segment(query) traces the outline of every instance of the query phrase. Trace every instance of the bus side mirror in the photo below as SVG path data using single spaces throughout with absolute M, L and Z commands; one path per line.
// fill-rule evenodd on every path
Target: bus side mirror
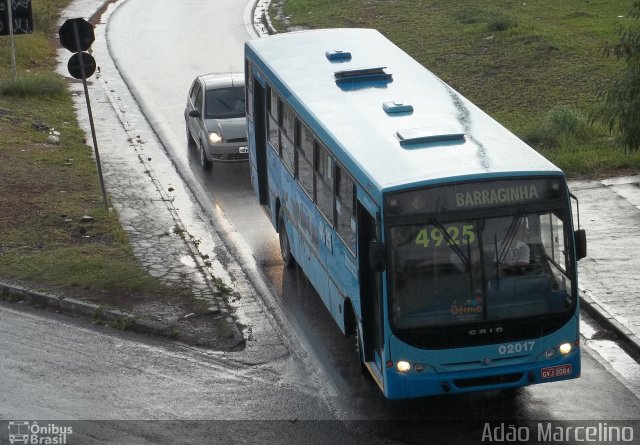
M 579 229 L 574 232 L 575 243 L 576 255 L 576 259 L 579 260 L 587 256 L 587 248 L 586 233 L 584 229 Z
M 385 270 L 385 254 L 384 247 L 382 243 L 378 241 L 371 241 L 369 244 L 369 265 L 371 269 L 375 272 L 381 272 Z

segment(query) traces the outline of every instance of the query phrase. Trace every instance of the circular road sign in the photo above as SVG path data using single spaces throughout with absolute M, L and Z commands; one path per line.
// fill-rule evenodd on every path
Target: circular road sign
M 72 77 L 78 79 L 82 79 L 82 71 L 81 67 L 80 56 L 82 57 L 82 65 L 84 65 L 85 76 L 86 78 L 91 77 L 94 73 L 96 69 L 96 62 L 94 58 L 91 54 L 84 52 L 80 52 L 72 55 L 68 62 L 68 70 Z
M 61 45 L 65 48 L 72 52 L 83 51 L 87 51 L 95 40 L 94 27 L 89 22 L 82 18 L 67 19 L 59 30 L 59 36 Z M 75 33 L 75 28 L 77 28 L 78 35 L 80 43 L 80 48 L 77 48 Z

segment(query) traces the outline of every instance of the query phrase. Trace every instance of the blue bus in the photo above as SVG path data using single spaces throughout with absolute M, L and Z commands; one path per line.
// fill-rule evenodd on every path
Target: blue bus
M 572 199 L 564 173 L 374 29 L 327 29 L 281 34 L 245 43 L 245 78 L 251 183 L 257 198 L 278 233 L 284 264 L 301 268 L 345 335 L 355 335 L 362 369 L 370 374 L 386 398 L 395 399 L 508 388 L 580 377 L 579 317 L 576 260 L 586 255 L 585 231 L 573 229 Z

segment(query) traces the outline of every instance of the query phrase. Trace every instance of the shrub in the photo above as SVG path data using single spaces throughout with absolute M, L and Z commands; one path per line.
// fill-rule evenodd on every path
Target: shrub
M 592 115 L 592 121 L 599 121 L 604 123 L 611 133 L 616 133 L 616 141 L 625 151 L 630 152 L 640 150 L 640 22 L 640 0 L 635 0 L 629 15 L 637 20 L 635 24 L 620 31 L 620 41 L 615 44 L 607 44 L 604 49 L 604 54 L 608 57 L 614 57 L 625 62 L 626 68 L 613 79 L 611 83 L 600 88 L 599 97 L 601 104 Z
M 498 32 L 505 31 L 513 27 L 517 26 L 517 23 L 513 21 L 510 17 L 501 14 L 497 14 L 489 18 L 487 22 L 487 30 L 490 32 Z
M 572 107 L 566 106 L 557 106 L 548 111 L 540 124 L 532 128 L 525 134 L 524 138 L 528 143 L 542 147 L 564 147 L 575 145 L 575 141 L 584 140 L 590 135 L 586 117 Z
M 543 125 L 547 130 L 556 135 L 571 135 L 580 138 L 586 136 L 587 125 L 587 121 L 585 117 L 572 107 L 564 106 L 559 106 L 551 109 L 545 117 Z

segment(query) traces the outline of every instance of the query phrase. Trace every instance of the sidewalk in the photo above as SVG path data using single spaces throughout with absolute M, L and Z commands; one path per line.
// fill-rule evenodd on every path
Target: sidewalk
M 106 190 L 112 207 L 118 214 L 122 227 L 126 231 L 135 256 L 148 273 L 167 284 L 191 289 L 194 297 L 192 312 L 189 304 L 168 304 L 163 301 L 127 303 L 127 311 L 105 308 L 99 297 L 94 303 L 40 293 L 0 282 L 0 293 L 4 290 L 22 296 L 26 301 L 53 309 L 91 317 L 116 325 L 151 334 L 162 335 L 196 345 L 227 352 L 233 359 L 249 364 L 265 363 L 290 354 L 290 348 L 273 319 L 257 294 L 263 290 L 255 288 L 227 248 L 176 169 L 130 93 L 108 55 L 104 25 L 115 6 L 104 0 L 75 0 L 61 17 L 84 17 L 95 25 L 96 40 L 91 48 L 99 68 L 94 76 L 88 80 L 91 105 Z M 87 133 L 87 144 L 93 146 L 82 82 L 70 79 L 80 127 Z M 58 53 L 58 72 L 69 79 L 66 63 L 70 53 L 62 49 Z M 95 11 L 100 11 L 101 17 L 89 18 Z
M 637 358 L 640 350 L 640 261 L 637 256 L 640 251 L 640 175 L 592 181 L 570 181 L 570 189 L 579 198 L 580 224 L 587 232 L 587 250 L 588 256 L 579 262 L 579 288 L 583 297 L 582 307 L 601 323 L 608 323 L 617 334 L 628 338 L 627 345 Z

